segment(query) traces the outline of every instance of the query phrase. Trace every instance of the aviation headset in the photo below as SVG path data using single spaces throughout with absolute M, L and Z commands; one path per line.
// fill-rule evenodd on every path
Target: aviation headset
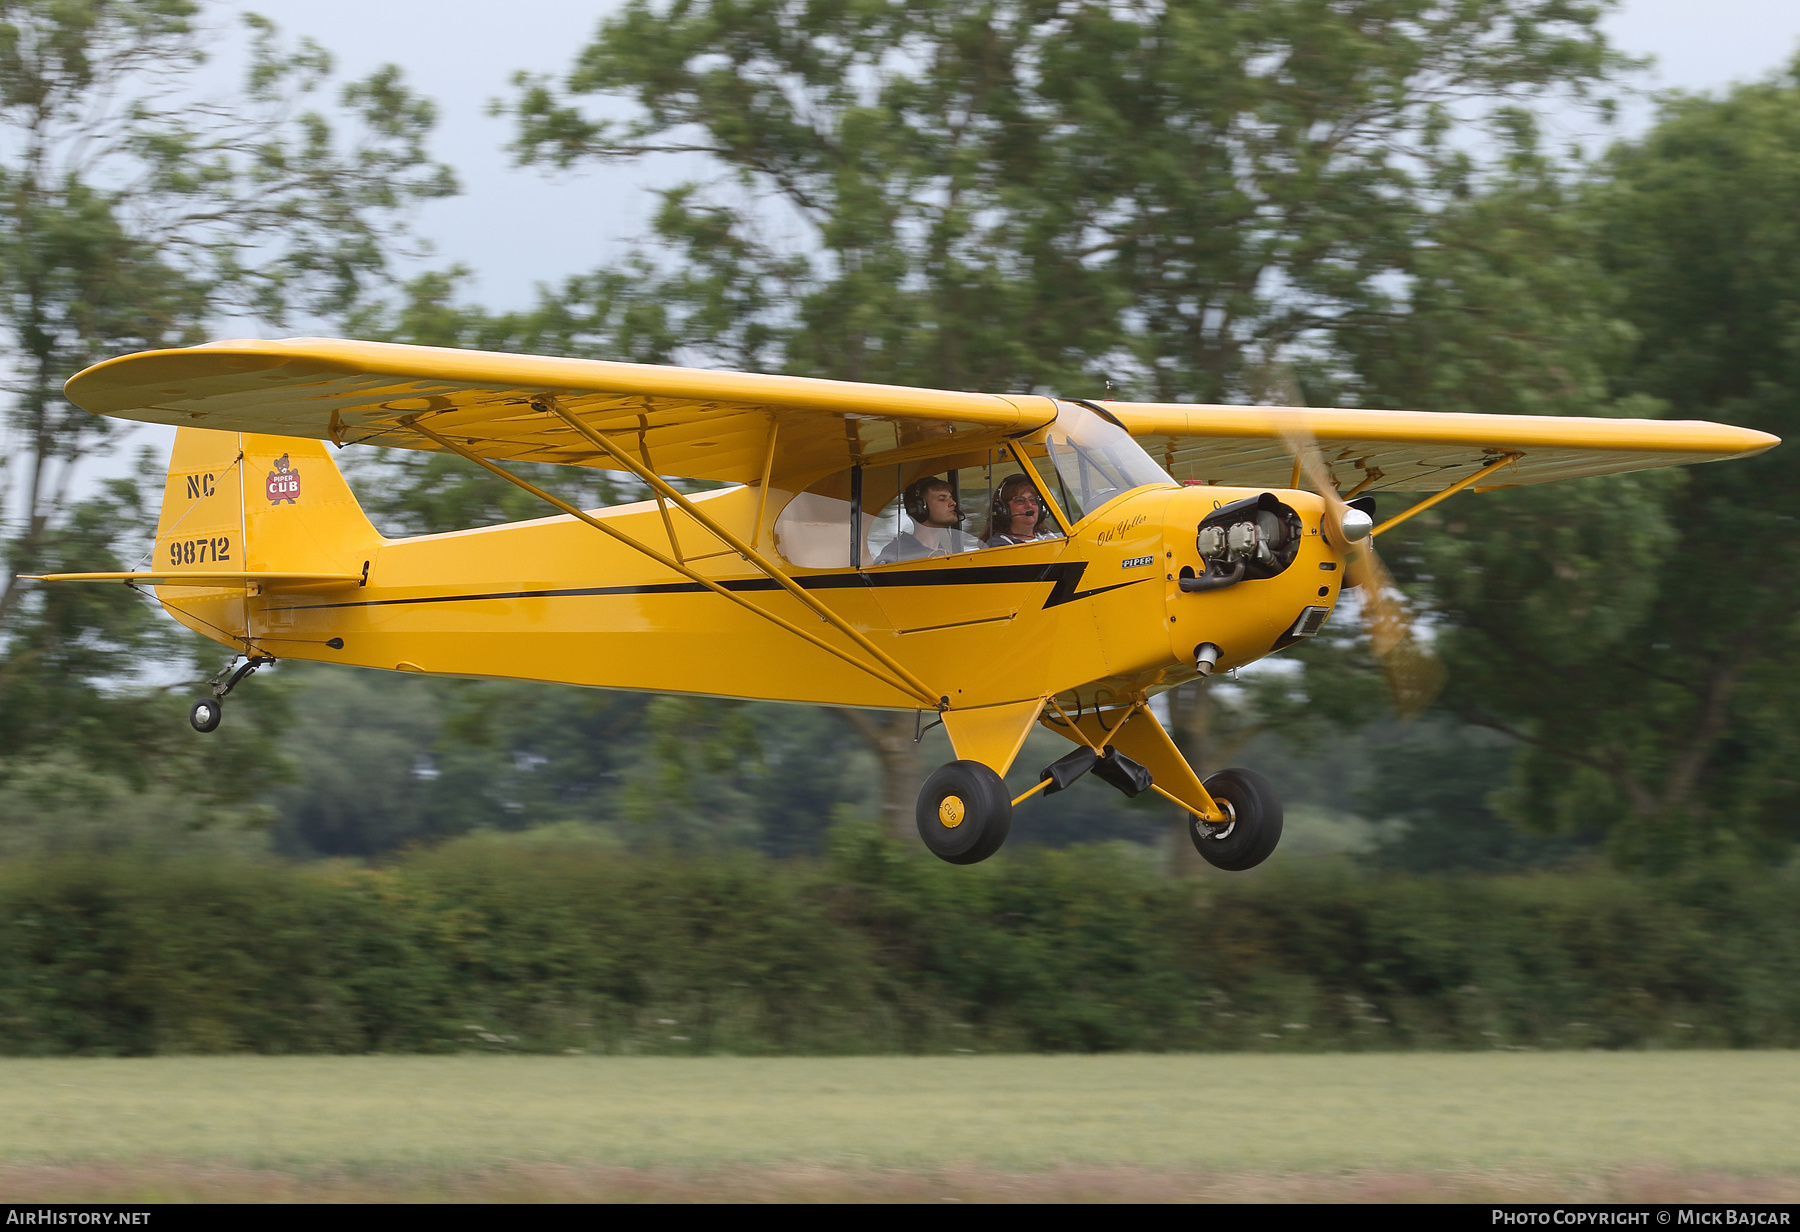
M 928 492 L 935 488 L 941 488 L 954 493 L 954 488 L 947 480 L 934 476 L 926 476 L 908 485 L 903 494 L 903 508 L 916 525 L 929 525 Z M 953 525 L 960 526 L 963 519 L 959 506 L 957 519 Z
M 1007 477 L 994 492 L 990 506 L 989 537 L 996 533 L 1009 533 L 1012 515 L 1010 508 L 1010 500 L 1023 488 L 1029 492 L 1037 507 L 1037 518 L 1032 530 L 1034 534 L 1042 532 L 1047 516 L 1047 509 L 1042 497 L 1036 490 L 1029 477 L 1022 473 L 1016 473 Z

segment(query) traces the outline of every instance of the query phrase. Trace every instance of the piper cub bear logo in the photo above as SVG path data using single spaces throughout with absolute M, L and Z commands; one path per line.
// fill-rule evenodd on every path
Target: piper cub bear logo
M 269 501 L 273 504 L 284 501 L 294 505 L 300 493 L 300 479 L 298 471 L 290 466 L 289 456 L 285 454 L 275 461 L 274 468 L 267 476 L 266 492 Z

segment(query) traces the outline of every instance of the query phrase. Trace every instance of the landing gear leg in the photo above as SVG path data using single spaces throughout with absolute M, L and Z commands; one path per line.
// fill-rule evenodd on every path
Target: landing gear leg
M 209 695 L 195 702 L 190 712 L 190 723 L 197 732 L 208 733 L 219 727 L 223 713 L 223 699 L 242 681 L 262 666 L 274 661 L 270 656 L 251 655 L 239 666 L 235 655 L 209 682 Z
M 1012 805 L 1003 779 L 989 767 L 976 761 L 960 760 L 943 765 L 928 778 L 917 801 L 916 822 L 920 835 L 931 852 L 947 862 L 966 865 L 980 862 L 995 853 L 1005 841 L 1010 828 Z

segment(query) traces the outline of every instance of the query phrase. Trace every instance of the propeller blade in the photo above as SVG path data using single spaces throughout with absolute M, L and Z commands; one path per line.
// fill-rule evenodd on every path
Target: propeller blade
M 1414 618 L 1399 589 L 1370 544 L 1358 545 L 1364 577 L 1360 592 L 1364 622 L 1369 632 L 1372 653 L 1385 674 L 1396 709 L 1402 718 L 1411 719 L 1423 712 L 1437 697 L 1446 682 L 1446 673 L 1441 661 L 1416 635 Z
M 1321 529 L 1328 542 L 1345 561 L 1344 589 L 1358 588 L 1372 652 L 1387 678 L 1397 711 L 1404 718 L 1414 718 L 1430 705 L 1446 683 L 1442 662 L 1415 636 L 1412 616 L 1397 585 L 1380 560 L 1369 533 L 1372 523 L 1366 514 L 1349 506 L 1342 498 L 1314 439 L 1302 428 L 1288 426 L 1283 431 L 1284 440 L 1299 469 L 1326 505 Z

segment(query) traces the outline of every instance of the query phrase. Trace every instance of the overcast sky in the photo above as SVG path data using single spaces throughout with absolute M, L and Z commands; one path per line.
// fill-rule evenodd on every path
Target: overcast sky
M 535 170 L 515 170 L 501 148 L 510 135 L 509 122 L 485 115 L 487 100 L 510 93 L 509 80 L 517 70 L 562 73 L 612 4 L 577 0 L 530 0 L 500 5 L 488 0 L 252 0 L 245 7 L 267 14 L 289 31 L 312 36 L 332 51 L 346 74 L 360 75 L 385 62 L 399 62 L 417 88 L 438 101 L 442 117 L 438 155 L 457 168 L 466 189 L 461 197 L 428 205 L 420 217 L 420 229 L 438 247 L 437 265 L 459 262 L 476 272 L 468 297 L 495 309 L 529 304 L 535 284 L 591 269 L 618 252 L 623 241 L 645 230 L 650 185 L 675 178 L 667 167 L 622 167 L 552 179 Z M 1800 43 L 1800 0 L 1625 0 L 1606 25 L 1621 49 L 1657 60 L 1646 87 L 1702 90 L 1764 75 L 1791 57 Z M 1640 123 L 1646 108 L 1635 108 L 1632 117 Z

